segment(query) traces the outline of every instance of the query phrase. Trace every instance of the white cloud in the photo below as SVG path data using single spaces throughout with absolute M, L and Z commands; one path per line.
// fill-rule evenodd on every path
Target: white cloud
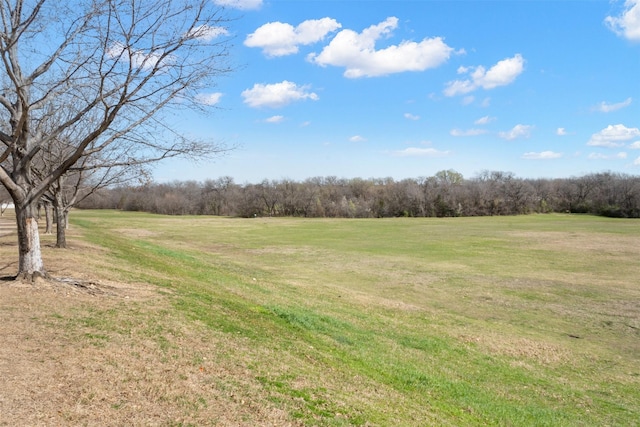
M 406 113 L 405 112 L 404 117 L 410 120 L 414 120 L 415 121 L 420 119 L 420 116 L 411 114 L 412 113 Z
M 487 97 L 482 101 L 481 106 L 482 107 L 486 108 L 490 106 L 491 100 L 491 98 L 489 97 Z
M 432 148 L 426 148 L 410 147 L 403 150 L 395 151 L 393 153 L 394 156 L 403 157 L 444 157 L 449 155 L 451 153 L 448 151 L 442 151 Z
M 350 30 L 342 30 L 333 39 L 319 54 L 313 53 L 308 56 L 308 60 L 323 67 L 329 65 L 347 68 L 343 75 L 348 78 L 371 77 L 381 76 L 408 71 L 421 71 L 439 66 L 449 58 L 453 49 L 444 43 L 441 37 L 425 38 L 421 42 L 403 41 L 399 44 L 376 50 L 374 45 L 378 39 L 389 36 L 398 25 L 398 18 L 390 17 L 379 24 L 370 26 L 360 33 Z
M 472 129 L 464 130 L 456 129 L 452 129 L 449 133 L 453 136 L 459 137 L 476 136 L 487 133 L 488 132 L 484 129 Z
M 197 26 L 187 33 L 187 36 L 196 38 L 196 39 L 208 42 L 220 36 L 227 35 L 230 33 L 225 28 L 205 25 Z
M 605 22 L 610 29 L 620 36 L 624 37 L 632 41 L 640 41 L 640 0 L 625 0 L 625 8 L 619 16 L 609 16 L 605 18 Z
M 556 135 L 560 136 L 564 136 L 567 135 L 567 132 L 565 128 L 559 127 L 556 131 Z
M 336 20 L 326 17 L 318 20 L 307 20 L 295 27 L 287 23 L 277 22 L 271 22 L 263 25 L 247 36 L 244 42 L 245 47 L 261 47 L 264 54 L 271 57 L 283 56 L 297 53 L 299 49 L 299 45 L 308 45 L 322 40 L 327 34 L 336 30 L 342 26 Z
M 487 71 L 484 66 L 470 67 L 461 67 L 457 70 L 459 74 L 469 74 L 470 79 L 460 80 L 455 80 L 447 83 L 443 93 L 447 96 L 453 96 L 465 94 L 476 90 L 480 88 L 487 90 L 493 89 L 500 86 L 504 86 L 512 83 L 524 70 L 524 59 L 521 54 L 516 54 L 514 57 L 501 60 Z
M 627 157 L 627 153 L 625 152 L 621 152 L 612 155 L 608 155 L 600 153 L 590 153 L 588 156 L 589 159 L 603 160 L 618 159 L 626 159 Z
M 220 6 L 234 8 L 242 10 L 253 10 L 258 9 L 263 5 L 263 0 L 213 0 L 214 4 Z
M 522 158 L 525 159 L 538 160 L 555 159 L 560 158 L 564 155 L 561 153 L 550 151 L 544 151 L 542 152 L 528 152 L 523 154 Z
M 363 142 L 367 139 L 359 135 L 356 135 L 349 138 L 349 141 L 354 142 Z
M 627 142 L 635 138 L 640 137 L 640 129 L 636 128 L 628 128 L 621 124 L 611 125 L 597 133 L 593 134 L 587 144 L 589 146 L 597 146 L 613 148 L 622 146 Z
M 307 86 L 299 86 L 292 82 L 284 80 L 284 82 L 272 84 L 254 84 L 253 88 L 244 90 L 241 94 L 245 103 L 252 107 L 264 107 L 277 108 L 282 107 L 296 101 L 310 99 L 315 101 L 319 99 L 316 93 L 309 92 Z
M 275 115 L 266 119 L 265 120 L 266 123 L 280 123 L 284 120 L 284 116 L 280 115 Z
M 629 145 L 629 148 L 632 149 L 640 149 L 640 141 L 637 141 Z
M 222 93 L 202 93 L 196 95 L 196 101 L 204 105 L 212 106 L 217 104 L 220 100 L 223 95 Z
M 530 125 L 525 125 L 519 124 L 515 126 L 510 130 L 498 133 L 498 136 L 504 139 L 509 140 L 513 140 L 519 138 L 529 138 L 530 134 L 534 127 Z
M 640 157 L 636 158 L 634 161 L 634 163 L 633 161 L 634 166 L 640 166 Z
M 632 98 L 628 98 L 624 101 L 619 103 L 612 104 L 604 102 L 602 102 L 593 108 L 594 111 L 604 112 L 606 113 L 618 110 L 628 106 L 632 103 Z
M 478 119 L 474 122 L 474 124 L 479 125 L 485 125 L 490 123 L 491 122 L 495 121 L 495 117 L 491 117 L 487 115 Z

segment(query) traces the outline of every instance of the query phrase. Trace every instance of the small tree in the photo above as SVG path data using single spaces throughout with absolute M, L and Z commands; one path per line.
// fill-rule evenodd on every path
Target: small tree
M 121 153 L 120 164 L 139 164 L 179 154 L 198 156 L 219 152 L 222 147 L 183 137 L 171 127 L 171 122 L 164 113 L 170 110 L 202 107 L 200 92 L 211 87 L 220 75 L 229 71 L 227 63 L 226 19 L 211 0 L 81 0 L 70 2 L 54 0 L 5 0 L 0 6 L 0 141 L 4 148 L 0 155 L 0 182 L 6 187 L 15 205 L 19 247 L 18 276 L 26 278 L 46 274 L 41 254 L 37 222 L 37 205 L 44 193 L 81 159 L 108 150 Z M 68 145 L 55 164 L 40 176 L 36 174 L 38 155 L 57 142 L 64 141 Z
M 52 183 L 42 197 L 41 203 L 45 210 L 47 226 L 45 233 L 52 233 L 52 224 L 54 216 L 56 221 L 56 248 L 66 248 L 66 230 L 68 226 L 68 214 L 75 205 L 99 190 L 110 186 L 123 185 L 130 181 L 148 179 L 148 172 L 145 164 L 156 159 L 138 159 L 139 163 L 135 163 L 130 159 L 125 159 L 124 163 L 120 160 L 122 153 L 113 153 L 109 147 L 102 151 L 96 152 L 89 150 L 90 154 L 82 157 L 60 177 Z M 42 180 L 55 169 L 74 145 L 60 141 L 56 141 L 40 151 L 33 166 L 35 176 Z

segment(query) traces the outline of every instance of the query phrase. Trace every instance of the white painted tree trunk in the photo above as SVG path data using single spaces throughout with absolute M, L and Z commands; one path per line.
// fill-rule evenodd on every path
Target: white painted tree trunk
M 34 204 L 24 206 L 17 204 L 15 208 L 18 233 L 19 251 L 19 261 L 17 277 L 29 280 L 33 280 L 34 278 L 46 276 L 41 251 L 38 226 L 37 217 L 37 206 Z

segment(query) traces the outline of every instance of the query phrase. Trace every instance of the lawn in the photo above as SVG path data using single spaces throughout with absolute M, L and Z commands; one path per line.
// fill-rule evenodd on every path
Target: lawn
M 109 280 L 157 287 L 169 304 L 157 312 L 141 305 L 60 315 L 55 325 L 82 323 L 84 334 L 99 346 L 128 339 L 134 348 L 142 339 L 125 326 L 140 321 L 162 326 L 164 318 L 178 319 L 198 336 L 192 340 L 216 343 L 215 351 L 191 351 L 188 356 L 204 377 L 180 397 L 194 425 L 205 424 L 206 411 L 227 391 L 247 409 L 234 408 L 234 419 L 207 419 L 210 425 L 279 425 L 255 414 L 277 411 L 283 425 L 377 425 L 381 426 L 468 425 L 556 426 L 639 425 L 640 402 L 640 222 L 573 215 L 429 219 L 343 219 L 172 217 L 112 211 L 75 211 L 71 217 L 72 239 L 89 244 L 96 254 L 86 261 L 93 274 Z M 159 370 L 185 355 L 176 331 L 161 326 L 146 329 L 143 337 L 165 355 L 155 362 Z M 192 381 L 181 373 L 173 382 Z

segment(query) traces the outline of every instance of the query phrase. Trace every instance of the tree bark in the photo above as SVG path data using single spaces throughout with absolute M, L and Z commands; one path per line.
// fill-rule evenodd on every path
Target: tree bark
M 45 234 L 52 234 L 53 232 L 53 212 L 52 205 L 49 203 L 45 203 L 44 206 L 46 222 Z
M 19 249 L 19 264 L 17 278 L 32 280 L 38 277 L 46 277 L 41 251 L 37 217 L 37 203 L 24 204 L 16 204 L 15 209 L 18 235 Z
M 66 239 L 66 230 L 67 226 L 66 221 L 66 217 L 67 217 L 65 209 L 56 202 L 55 208 L 56 230 L 56 248 L 67 248 Z

